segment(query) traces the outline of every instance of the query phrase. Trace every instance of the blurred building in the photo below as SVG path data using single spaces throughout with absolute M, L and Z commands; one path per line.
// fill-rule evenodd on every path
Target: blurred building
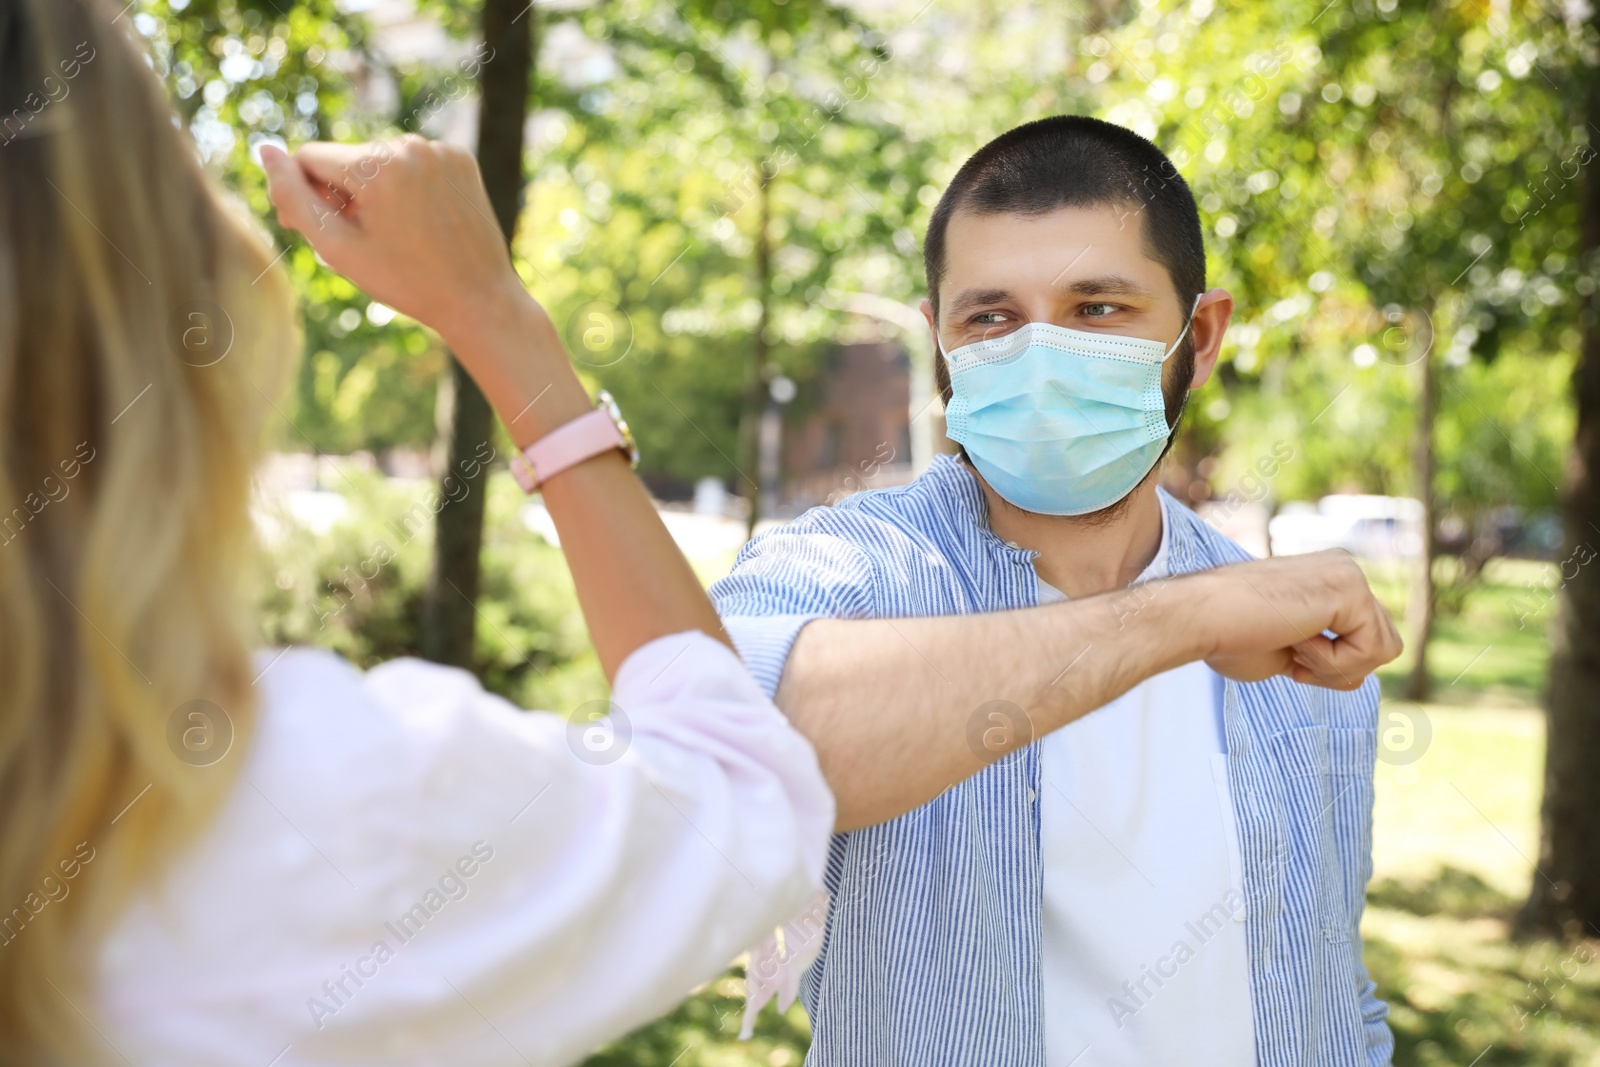
M 798 411 L 785 421 L 782 446 L 782 479 L 773 513 L 796 514 L 814 505 L 833 503 L 856 491 L 906 483 L 914 477 L 911 453 L 910 420 L 911 364 L 905 347 L 896 340 L 842 344 L 833 350 L 817 379 L 823 383 L 819 401 Z

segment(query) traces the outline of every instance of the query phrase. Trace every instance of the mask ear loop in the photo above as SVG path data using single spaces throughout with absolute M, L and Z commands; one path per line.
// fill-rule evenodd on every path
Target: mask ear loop
M 1198 309 L 1198 305 L 1204 294 L 1203 292 L 1197 295 L 1181 332 L 1168 349 L 1164 353 L 1162 359 L 1163 363 L 1182 342 L 1191 327 L 1193 316 Z
M 1162 364 L 1182 342 L 1192 324 L 1193 315 L 1197 311 L 1199 303 L 1204 291 L 1196 296 L 1193 306 L 1183 329 L 1162 358 Z M 1188 399 L 1193 390 L 1186 388 L 1177 415 L 1169 429 L 1168 444 L 1169 448 L 1182 417 L 1186 410 Z

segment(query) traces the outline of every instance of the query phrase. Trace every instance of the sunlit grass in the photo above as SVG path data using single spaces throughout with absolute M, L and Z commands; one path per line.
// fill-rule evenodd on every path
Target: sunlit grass
M 1426 705 L 1434 736 L 1426 752 L 1409 766 L 1379 764 L 1376 782 L 1374 873 L 1363 931 L 1367 959 L 1383 998 L 1391 1002 L 1399 1065 L 1600 1065 L 1600 942 L 1565 945 L 1549 940 L 1514 941 L 1512 923 L 1533 879 L 1544 738 L 1542 715 L 1531 708 L 1470 708 Z
M 1470 589 L 1459 609 L 1452 611 L 1448 596 L 1442 598 L 1429 651 L 1434 700 L 1448 704 L 1533 702 L 1543 690 L 1548 661 L 1548 629 L 1554 623 L 1559 572 L 1554 564 L 1523 560 L 1492 560 Z M 1409 638 L 1405 625 L 1408 573 L 1405 565 L 1387 562 L 1364 564 L 1375 590 Z M 1387 693 L 1400 694 L 1414 662 L 1414 650 L 1409 649 L 1401 659 L 1378 672 Z M 1451 580 L 1457 568 L 1455 559 L 1438 560 L 1435 572 L 1442 583 Z

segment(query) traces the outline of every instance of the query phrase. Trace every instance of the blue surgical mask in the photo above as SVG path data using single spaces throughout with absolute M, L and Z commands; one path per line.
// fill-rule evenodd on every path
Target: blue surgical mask
M 1086 332 L 1035 321 L 1001 337 L 966 345 L 946 354 L 953 396 L 946 412 L 947 436 L 961 445 L 985 481 L 1008 502 L 1030 512 L 1062 516 L 1086 515 L 1117 503 L 1144 479 L 1161 455 L 1170 434 L 1162 385 L 1162 365 L 1188 333 L 1189 321 L 1172 344 L 1108 333 Z

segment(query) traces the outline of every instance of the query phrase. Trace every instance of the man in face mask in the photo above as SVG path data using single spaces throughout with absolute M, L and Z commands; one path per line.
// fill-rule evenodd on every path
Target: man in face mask
M 753 540 L 711 595 L 744 659 L 790 717 L 822 730 L 847 731 L 891 706 L 934 708 L 966 700 L 970 750 L 1010 753 L 917 810 L 874 826 L 870 812 L 842 813 L 828 868 L 829 905 L 787 932 L 783 952 L 752 957 L 752 988 L 798 987 L 812 1018 L 811 1065 L 1074 1067 L 1388 1064 L 1393 1040 L 1362 959 L 1358 930 L 1369 873 L 1377 682 L 1319 666 L 1326 636 L 1311 634 L 1280 672 L 1213 657 L 1146 676 L 1094 712 L 1040 737 L 1033 708 L 1107 670 L 1103 638 L 1055 648 L 1044 637 L 1047 614 L 1009 611 L 1107 595 L 1106 639 L 1173 607 L 1174 578 L 1250 558 L 1155 484 L 1189 392 L 1210 378 L 1233 306 L 1227 292 L 1207 289 L 1199 212 L 1186 184 L 1160 150 L 1125 128 L 1070 115 L 1019 126 L 983 148 L 961 168 L 932 215 L 925 245 L 929 298 L 922 306 L 935 342 L 950 438 L 962 446 L 906 487 L 861 493 Z M 1233 632 L 1250 621 L 1218 599 L 1182 620 L 1196 631 Z M 890 761 L 870 747 L 858 759 Z

